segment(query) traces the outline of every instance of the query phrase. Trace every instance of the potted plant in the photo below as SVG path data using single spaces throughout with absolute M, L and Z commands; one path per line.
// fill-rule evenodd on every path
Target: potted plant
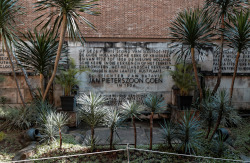
M 190 92 L 190 91 L 194 90 L 195 84 L 196 84 L 194 80 L 194 75 L 193 70 L 192 72 L 193 67 L 191 64 L 183 63 L 179 63 L 175 65 L 175 70 L 170 71 L 170 75 L 171 75 L 175 84 L 180 90 L 180 94 L 178 95 L 177 96 L 177 105 L 179 109 L 188 108 L 190 108 L 192 103 L 192 97 L 194 97 L 189 94 Z
M 64 91 L 64 95 L 60 97 L 61 99 L 61 104 L 62 110 L 67 111 L 73 111 L 73 110 L 75 107 L 76 103 L 74 94 L 72 94 L 73 91 L 77 91 L 73 88 L 78 85 L 80 81 L 77 77 L 77 75 L 79 75 L 84 71 L 82 70 L 77 68 L 73 59 L 70 59 L 69 68 L 65 70 L 61 70 L 60 74 L 56 76 L 56 83 L 60 84 L 63 87 Z

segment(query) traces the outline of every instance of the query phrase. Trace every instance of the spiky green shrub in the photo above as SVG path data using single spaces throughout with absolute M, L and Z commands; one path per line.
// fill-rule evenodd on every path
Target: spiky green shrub
M 85 94 L 81 95 L 77 97 L 77 103 L 79 104 L 78 111 L 79 115 L 80 113 L 80 118 L 91 127 L 91 136 L 92 140 L 94 139 L 94 130 L 97 125 L 100 125 L 104 123 L 104 118 L 106 114 L 107 110 L 104 106 L 105 102 L 106 104 L 106 99 L 102 96 L 99 94 L 97 94 L 90 92 L 89 95 Z M 92 144 L 92 148 L 94 149 L 95 144 Z
M 122 124 L 124 119 L 121 114 L 119 110 L 117 109 L 119 108 L 114 108 L 110 107 L 112 108 L 107 109 L 107 113 L 105 117 L 105 121 L 106 125 L 110 128 L 110 149 L 113 149 L 113 142 L 114 132 L 119 136 L 117 132 L 116 133 L 117 127 L 118 127 Z
M 35 113 L 33 109 L 32 105 L 29 105 L 25 107 L 22 106 L 18 107 L 0 107 L 0 116 L 3 120 L 4 118 L 4 122 L 0 124 L 0 129 L 3 130 L 24 130 L 29 128 L 34 125 L 36 120 Z
M 177 137 L 181 142 L 179 147 L 180 151 L 186 154 L 196 154 L 197 150 L 200 149 L 201 149 L 200 139 L 202 135 L 202 132 L 198 130 L 201 128 L 200 123 L 197 116 L 195 116 L 195 113 L 192 113 L 188 110 L 187 112 L 186 110 L 178 126 L 178 130 Z
M 176 136 L 176 132 L 177 132 L 175 124 L 171 122 L 166 122 L 165 118 L 164 121 L 161 125 L 160 123 L 161 129 L 161 134 L 162 134 L 161 136 L 164 141 L 168 146 L 168 148 L 173 149 L 172 142 L 172 141 L 175 137 Z

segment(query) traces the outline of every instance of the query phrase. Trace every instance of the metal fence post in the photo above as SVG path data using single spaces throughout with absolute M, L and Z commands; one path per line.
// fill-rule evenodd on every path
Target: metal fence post
M 129 145 L 128 143 L 126 149 L 127 147 L 127 153 L 128 163 L 130 163 L 129 152 Z

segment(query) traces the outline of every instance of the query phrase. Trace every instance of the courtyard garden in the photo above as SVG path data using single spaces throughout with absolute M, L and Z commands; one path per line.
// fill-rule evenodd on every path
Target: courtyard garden
M 98 88 L 93 91 L 79 92 L 81 84 L 96 71 L 87 65 L 79 65 L 78 61 L 68 56 L 72 52 L 65 43 L 66 38 L 83 46 L 85 42 L 80 26 L 84 24 L 96 31 L 95 26 L 81 14 L 87 14 L 95 16 L 99 16 L 97 0 L 84 1 L 80 0 L 40 0 L 33 4 L 34 12 L 40 15 L 33 20 L 37 23 L 35 28 L 25 33 L 16 29 L 19 25 L 18 17 L 25 14 L 25 9 L 16 0 L 0 0 L 0 33 L 3 50 L 8 56 L 12 77 L 16 87 L 19 105 L 9 105 L 5 96 L 0 96 L 0 162 L 16 162 L 24 160 L 38 162 L 198 162 L 219 162 L 250 161 L 250 115 L 239 113 L 238 107 L 234 103 L 234 87 L 237 75 L 240 57 L 246 54 L 250 46 L 250 30 L 248 2 L 233 0 L 205 0 L 202 8 L 185 9 L 177 13 L 171 22 L 169 28 L 171 39 L 169 46 L 175 62 L 171 67 L 160 72 L 159 78 L 141 79 L 132 79 L 134 83 L 150 83 L 158 84 L 162 82 L 166 73 L 172 79 L 171 94 L 167 96 L 160 93 L 162 88 L 156 87 L 159 91 L 149 91 L 138 100 L 128 99 L 115 103 L 108 98 L 98 84 L 106 85 L 112 82 L 100 83 L 106 81 L 100 78 L 90 81 L 91 85 L 84 86 L 85 89 Z M 219 58 L 215 84 L 209 87 L 204 82 L 205 78 L 198 61 L 208 50 L 215 48 Z M 221 86 L 223 62 L 223 50 L 226 46 L 233 49 L 235 54 L 233 72 L 230 76 L 230 89 L 225 89 Z M 53 90 L 59 89 L 63 94 L 60 98 L 60 107 L 55 105 Z M 39 77 L 38 88 L 33 88 L 27 72 Z M 0 74 L 0 85 L 8 86 L 6 81 L 9 76 Z M 124 78 L 118 78 L 114 83 L 130 85 Z M 24 94 L 29 94 L 32 100 L 26 101 Z M 21 90 L 21 85 L 27 85 L 28 91 Z M 21 82 L 17 75 L 23 76 L 25 80 Z M 128 88 L 127 93 L 132 89 Z

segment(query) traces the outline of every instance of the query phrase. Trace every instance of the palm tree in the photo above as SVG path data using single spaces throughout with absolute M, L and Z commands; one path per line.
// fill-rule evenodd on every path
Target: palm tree
M 79 96 L 77 99 L 78 104 L 80 104 L 78 110 L 83 121 L 87 123 L 91 128 L 91 142 L 93 142 L 95 138 L 94 135 L 94 130 L 96 126 L 104 123 L 104 120 L 107 110 L 104 106 L 105 102 L 106 104 L 106 99 L 102 96 L 99 94 L 95 94 L 91 92 L 90 93 L 89 95 L 85 94 Z M 94 146 L 95 146 L 95 144 L 91 144 Z
M 225 36 L 228 42 L 230 47 L 235 49 L 236 51 L 237 49 L 237 56 L 236 56 L 234 72 L 231 85 L 230 94 L 230 104 L 232 100 L 232 99 L 234 84 L 234 83 L 236 76 L 239 58 L 240 58 L 240 54 L 249 47 L 250 47 L 250 30 L 249 13 L 249 9 L 246 13 L 242 11 L 234 16 L 232 18 L 230 23 L 226 23 L 226 27 Z
M 51 77 L 45 90 L 45 92 L 43 96 L 44 101 L 46 97 L 50 87 L 52 84 L 56 75 L 63 45 L 65 37 L 67 31 L 69 35 L 69 37 L 73 39 L 73 41 L 79 41 L 83 43 L 83 37 L 81 32 L 79 28 L 79 23 L 81 24 L 84 22 L 89 26 L 94 29 L 96 29 L 95 28 L 92 23 L 91 23 L 85 18 L 78 13 L 82 12 L 93 15 L 98 15 L 99 13 L 91 10 L 98 4 L 94 4 L 91 2 L 95 2 L 98 0 L 92 0 L 88 1 L 84 0 L 42 0 L 35 3 L 36 12 L 43 11 L 45 12 L 35 19 L 36 20 L 40 20 L 40 23 L 36 26 L 39 26 L 43 24 L 42 28 L 44 29 L 48 28 L 51 23 L 53 28 L 53 31 L 56 31 L 56 34 L 60 29 L 59 43 L 53 71 Z M 48 13 L 48 9 L 51 8 L 51 9 Z
M 59 41 L 56 40 L 57 37 L 52 35 L 51 31 L 46 31 L 42 33 L 40 33 L 35 30 L 34 31 L 34 35 L 33 35 L 30 30 L 27 34 L 22 36 L 28 41 L 20 40 L 16 45 L 17 52 L 16 50 L 18 60 L 22 63 L 22 66 L 35 70 L 39 72 L 40 76 L 41 94 L 44 95 L 44 76 L 49 73 L 48 72 L 49 68 L 52 67 L 55 59 Z M 66 50 L 63 46 L 63 52 L 67 51 Z
M 13 42 L 15 42 L 17 37 L 15 33 L 15 27 L 16 21 L 21 13 L 20 12 L 22 7 L 17 5 L 18 0 L 0 0 L 0 38 L 2 42 L 3 40 L 3 49 L 6 50 L 8 56 L 12 71 L 12 74 L 14 78 L 17 88 L 19 95 L 23 105 L 24 106 L 26 105 L 24 99 L 20 90 L 20 87 L 16 76 L 15 71 L 14 65 L 11 56 L 11 47 Z
M 62 139 L 61 128 L 68 123 L 69 119 L 69 117 L 67 113 L 59 112 L 61 113 L 51 112 L 53 119 L 52 117 L 54 125 L 58 128 L 59 132 L 60 140 L 60 145 L 59 149 L 63 148 L 62 147 Z
M 241 7 L 241 3 L 245 1 L 243 0 L 206 0 L 204 8 L 208 11 L 208 13 L 212 15 L 215 20 L 216 18 L 216 24 L 219 24 L 220 26 L 220 54 L 219 59 L 218 72 L 217 81 L 215 86 L 212 92 L 213 96 L 215 94 L 219 86 L 220 86 L 222 74 L 222 61 L 224 42 L 224 37 L 225 23 L 228 22 L 229 22 L 229 18 L 233 13 L 236 9 Z
M 153 134 L 153 119 L 154 113 L 159 111 L 165 108 L 166 106 L 166 102 L 165 104 L 164 98 L 156 95 L 149 94 L 145 99 L 144 103 L 149 110 L 151 111 L 150 122 L 150 145 L 149 149 L 152 150 L 152 146 Z
M 113 137 L 114 133 L 116 130 L 118 126 L 120 126 L 123 121 L 123 119 L 118 109 L 116 108 L 111 108 L 107 110 L 107 113 L 105 119 L 106 123 L 110 129 L 110 150 L 112 150 L 113 146 Z
M 135 121 L 136 117 L 138 119 L 140 119 L 136 116 L 141 113 L 138 112 L 141 111 L 142 107 L 142 106 L 134 101 L 133 102 L 125 101 L 127 102 L 123 102 L 121 106 L 123 110 L 122 111 L 122 112 L 126 118 L 130 118 L 132 122 L 134 130 L 134 147 L 136 148 L 137 143 L 137 139 L 136 126 Z
M 171 31 L 170 35 L 172 36 L 174 42 L 179 42 L 183 44 L 183 47 L 187 53 L 187 54 L 191 55 L 195 77 L 196 83 L 199 90 L 200 97 L 200 101 L 202 100 L 203 94 L 198 75 L 196 64 L 196 58 L 195 51 L 196 49 L 199 53 L 202 48 L 213 45 L 210 42 L 213 35 L 212 32 L 212 23 L 211 19 L 207 14 L 207 13 L 202 11 L 199 9 L 190 9 L 179 13 L 175 19 L 171 24 L 170 31 Z

